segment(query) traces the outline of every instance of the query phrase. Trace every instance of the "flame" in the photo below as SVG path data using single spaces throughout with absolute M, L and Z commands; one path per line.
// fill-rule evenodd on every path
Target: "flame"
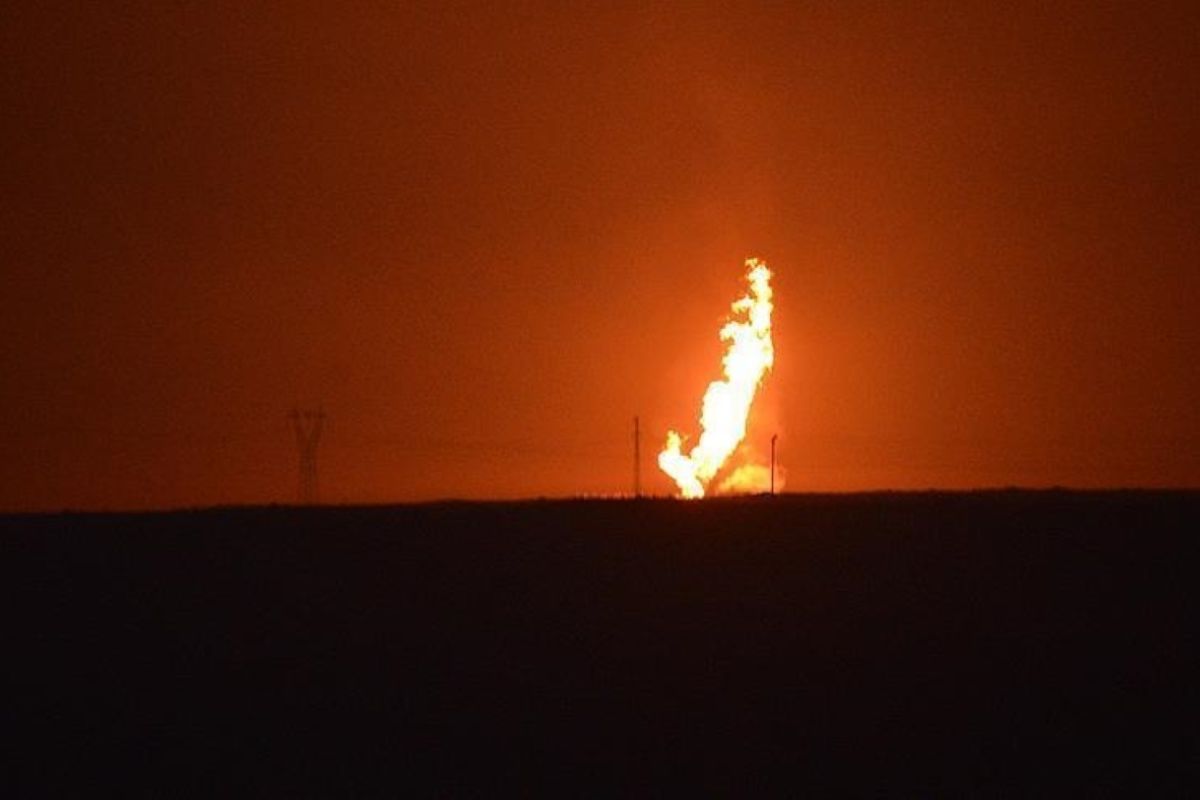
M 752 258 L 745 262 L 749 292 L 732 303 L 733 318 L 720 329 L 720 338 L 729 343 L 722 361 L 725 379 L 711 382 L 705 393 L 700 421 L 702 432 L 698 442 L 688 455 L 683 453 L 683 437 L 673 429 L 668 432 L 665 447 L 658 457 L 659 467 L 675 481 L 683 498 L 699 498 L 704 496 L 708 485 L 745 437 L 748 417 L 755 394 L 766 372 L 773 365 L 774 351 L 771 329 L 772 306 L 771 272 L 764 262 Z
M 766 493 L 772 488 L 770 467 L 757 463 L 747 463 L 737 467 L 724 479 L 719 484 L 718 491 L 722 493 Z M 783 484 L 781 471 L 777 470 L 776 479 L 777 488 L 782 488 Z

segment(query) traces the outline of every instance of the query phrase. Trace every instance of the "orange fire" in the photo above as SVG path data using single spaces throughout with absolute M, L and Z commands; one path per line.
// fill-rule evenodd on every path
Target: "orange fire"
M 712 382 L 705 392 L 700 422 L 702 430 L 699 440 L 689 454 L 682 453 L 683 437 L 673 429 L 668 432 L 665 447 L 658 457 L 659 467 L 676 482 L 682 497 L 703 498 L 709 484 L 745 437 L 748 417 L 757 389 L 775 359 L 771 330 L 772 304 L 771 273 L 766 264 L 758 259 L 749 259 L 745 262 L 749 292 L 731 304 L 733 318 L 720 329 L 720 339 L 729 343 L 722 361 L 725 379 Z

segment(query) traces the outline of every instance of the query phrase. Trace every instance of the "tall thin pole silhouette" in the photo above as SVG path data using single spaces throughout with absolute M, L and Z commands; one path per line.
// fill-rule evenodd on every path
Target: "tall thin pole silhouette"
M 775 496 L 775 482 L 776 460 L 776 441 L 778 437 L 778 434 L 773 434 L 771 438 L 771 457 L 770 480 L 770 492 L 771 496 Z
M 633 443 L 634 475 L 634 498 L 641 498 L 640 463 L 640 425 L 639 416 L 633 417 Z
M 299 476 L 298 503 L 307 505 L 316 504 L 319 498 L 318 489 L 317 450 L 326 416 L 323 410 L 305 410 L 293 409 L 289 415 L 296 438 L 299 457 Z

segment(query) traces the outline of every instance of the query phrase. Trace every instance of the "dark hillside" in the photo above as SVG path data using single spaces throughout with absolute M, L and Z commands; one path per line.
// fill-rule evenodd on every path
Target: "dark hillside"
M 972 494 L 891 494 L 704 501 L 548 502 L 300 509 L 255 508 L 130 515 L 78 514 L 0 517 L 5 630 L 5 728 L 21 741 L 1 779 L 48 792 L 61 780 L 102 780 L 153 792 L 344 794 L 419 786 L 444 794 L 569 787 L 648 794 L 650 786 L 704 785 L 721 794 L 748 794 L 792 780 L 866 795 L 876 789 L 1006 795 L 1073 790 L 1091 795 L 1142 789 L 1160 796 L 1185 793 L 1198 753 L 1195 641 L 1197 561 L 1191 544 L 1200 528 L 1200 494 L 1181 492 L 992 492 Z

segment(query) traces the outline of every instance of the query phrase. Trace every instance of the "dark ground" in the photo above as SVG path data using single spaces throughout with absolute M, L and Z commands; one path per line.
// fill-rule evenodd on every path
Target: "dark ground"
M 595 501 L 302 509 L 256 508 L 118 515 L 0 516 L 0 554 L 5 626 L 3 719 L 10 735 L 0 779 L 11 788 L 51 794 L 65 782 L 155 794 L 404 794 L 400 789 L 476 795 L 566 788 L 572 794 L 662 794 L 659 790 L 704 787 L 721 796 L 820 786 L 842 795 L 1028 795 L 1195 794 L 1199 750 L 1195 603 L 1200 492 L 990 492 L 973 494 L 892 494 L 705 501 Z

